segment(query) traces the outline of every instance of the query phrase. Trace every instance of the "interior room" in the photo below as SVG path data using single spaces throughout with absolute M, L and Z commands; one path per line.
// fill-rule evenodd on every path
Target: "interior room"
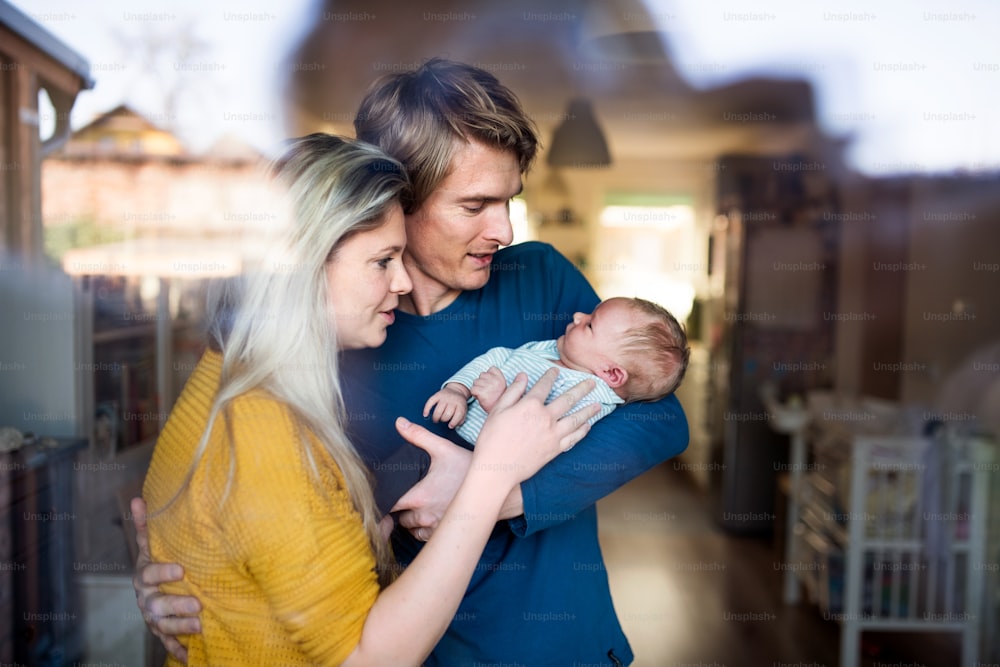
M 205 287 L 242 274 L 265 254 L 271 214 L 254 178 L 287 138 L 320 132 L 352 136 L 355 112 L 372 81 L 444 56 L 490 72 L 517 94 L 541 139 L 542 149 L 509 207 L 515 242 L 549 243 L 576 266 L 601 297 L 642 297 L 666 307 L 685 325 L 692 353 L 678 396 L 687 419 L 688 447 L 598 502 L 599 536 L 616 611 L 640 667 L 695 665 L 1000 665 L 1000 330 L 1000 148 L 995 99 L 1000 56 L 995 44 L 996 9 L 983 1 L 949 10 L 928 6 L 868 11 L 766 0 L 753 6 L 658 0 L 298 0 L 283 7 L 109 2 L 99 8 L 0 0 L 0 302 L 5 306 L 0 348 L 0 664 L 163 664 L 163 648 L 145 628 L 131 583 L 137 551 L 128 500 L 140 494 L 156 440 L 205 348 Z

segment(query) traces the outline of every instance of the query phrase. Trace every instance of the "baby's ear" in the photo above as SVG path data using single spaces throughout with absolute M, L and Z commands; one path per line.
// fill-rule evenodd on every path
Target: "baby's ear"
M 609 363 L 609 365 L 603 368 L 598 374 L 611 388 L 615 389 L 624 385 L 628 379 L 628 372 L 621 366 Z

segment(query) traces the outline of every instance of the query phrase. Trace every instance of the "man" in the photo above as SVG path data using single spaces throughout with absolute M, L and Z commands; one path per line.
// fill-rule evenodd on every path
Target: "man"
M 413 283 L 382 348 L 346 353 L 342 369 L 351 438 L 374 472 L 376 497 L 383 511 L 392 507 L 403 530 L 394 531 L 395 552 L 401 563 L 408 563 L 437 523 L 468 467 L 471 453 L 463 447 L 439 448 L 428 463 L 424 452 L 407 444 L 394 432 L 393 421 L 399 414 L 420 422 L 424 400 L 470 358 L 496 346 L 515 347 L 529 341 L 558 338 L 576 311 L 590 312 L 600 300 L 579 272 L 548 245 L 529 243 L 499 250 L 513 241 L 507 202 L 521 191 L 521 177 L 536 155 L 538 138 L 515 96 L 488 72 L 466 65 L 435 59 L 413 72 L 392 75 L 375 83 L 362 103 L 355 125 L 359 138 L 376 144 L 405 165 L 415 186 L 412 201 L 405 202 L 408 245 L 403 259 Z M 671 396 L 657 402 L 626 405 L 595 425 L 584 442 L 555 460 L 508 498 L 501 524 L 497 525 L 454 621 L 428 661 L 427 665 L 626 665 L 634 656 L 615 616 L 598 539 L 595 502 L 651 467 L 681 452 L 687 444 L 687 425 L 677 398 Z M 189 632 L 198 627 L 193 619 L 175 618 L 198 608 L 192 599 L 158 596 L 155 585 L 180 572 L 176 566 L 150 565 L 140 556 L 136 585 L 140 605 L 159 636 Z M 426 422 L 427 428 L 462 445 L 447 425 Z

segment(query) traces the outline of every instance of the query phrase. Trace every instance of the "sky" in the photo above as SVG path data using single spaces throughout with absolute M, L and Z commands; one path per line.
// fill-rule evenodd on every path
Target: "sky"
M 846 157 L 855 169 L 870 174 L 1000 170 L 1000 39 L 1000 3 L 989 0 L 795 2 L 791 0 L 645 0 L 645 8 L 632 16 L 653 21 L 665 32 L 676 68 L 695 87 L 708 88 L 753 75 L 806 78 L 813 82 L 820 125 L 834 136 L 852 138 Z M 284 137 L 279 100 L 282 57 L 305 29 L 307 17 L 315 11 L 313 0 L 172 0 L 103 0 L 86 4 L 73 0 L 12 0 L 16 6 L 90 60 L 96 87 L 79 95 L 72 117 L 74 129 L 121 103 L 128 103 L 158 124 L 175 131 L 196 152 L 224 135 L 233 135 L 266 152 L 273 152 Z
M 194 152 L 204 150 L 223 136 L 235 136 L 266 152 L 274 152 L 284 138 L 279 95 L 283 59 L 304 31 L 312 0 L 284 0 L 272 3 L 241 0 L 100 0 L 84 3 L 74 0 L 13 0 L 15 6 L 89 60 L 94 88 L 79 94 L 70 119 L 74 130 L 124 102 L 154 123 L 177 133 Z

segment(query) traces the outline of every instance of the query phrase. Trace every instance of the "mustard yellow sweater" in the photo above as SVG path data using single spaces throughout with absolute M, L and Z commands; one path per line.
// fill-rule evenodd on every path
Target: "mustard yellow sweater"
M 217 418 L 209 446 L 189 485 L 174 503 L 164 508 L 185 479 L 204 428 L 221 376 L 221 355 L 209 351 L 201 360 L 184 389 L 158 441 L 142 492 L 148 506 L 151 554 L 157 562 L 180 562 L 185 568 L 184 580 L 168 587 L 170 593 L 193 595 L 202 602 L 201 622 L 203 633 L 179 638 L 188 650 L 188 665 L 262 665 L 339 665 L 358 643 L 366 616 L 378 593 L 374 559 L 359 516 L 345 491 L 339 471 L 325 451 L 320 461 L 324 494 L 318 491 L 311 480 L 303 450 L 290 410 L 263 392 L 250 392 L 232 402 L 231 432 Z M 232 461 L 236 468 L 228 498 L 221 503 Z

